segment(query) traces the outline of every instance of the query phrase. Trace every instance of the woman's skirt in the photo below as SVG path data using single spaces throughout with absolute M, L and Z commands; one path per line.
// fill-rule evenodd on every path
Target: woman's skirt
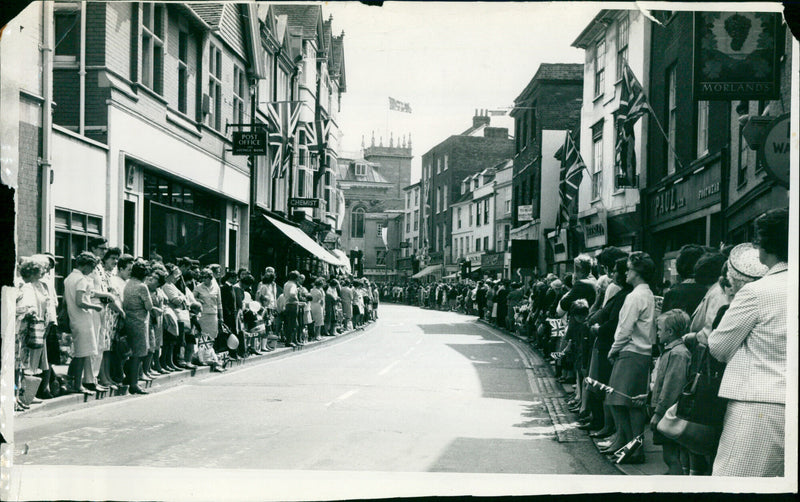
M 207 313 L 204 311 L 198 320 L 201 327 L 201 330 L 204 336 L 209 339 L 216 339 L 218 332 L 218 320 L 216 312 L 212 313 Z
M 23 352 L 25 360 L 24 364 L 26 369 L 34 373 L 36 369 L 46 371 L 49 369 L 49 365 L 47 355 L 47 351 L 45 347 L 34 349 L 24 347 Z
M 648 389 L 648 381 L 650 370 L 651 356 L 639 354 L 629 351 L 621 351 L 613 366 L 609 382 L 609 386 L 617 391 L 608 395 L 605 402 L 609 405 L 625 406 L 632 407 L 633 405 L 629 399 L 620 395 L 619 392 L 631 397 L 647 393 Z

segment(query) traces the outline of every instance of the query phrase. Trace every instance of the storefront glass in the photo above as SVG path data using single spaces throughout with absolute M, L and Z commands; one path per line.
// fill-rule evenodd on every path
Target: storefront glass
M 146 172 L 144 176 L 144 251 L 151 257 L 155 253 L 161 256 L 165 262 L 175 262 L 177 258 L 186 256 L 200 261 L 202 265 L 221 263 L 222 255 L 220 247 L 222 226 L 220 219 L 223 205 L 221 199 L 210 194 L 175 181 Z

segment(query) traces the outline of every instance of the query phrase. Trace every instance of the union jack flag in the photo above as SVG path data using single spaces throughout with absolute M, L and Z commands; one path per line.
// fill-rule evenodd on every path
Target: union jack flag
M 626 63 L 623 70 L 623 78 L 621 83 L 620 102 L 616 115 L 616 125 L 617 135 L 615 147 L 616 183 L 617 187 L 636 186 L 636 169 L 635 140 L 633 127 L 637 120 L 651 110 L 641 85 L 628 65 Z
M 272 165 L 273 178 L 280 178 L 285 176 L 288 166 L 291 161 L 294 145 L 294 138 L 300 113 L 301 103 L 297 102 L 284 101 L 280 102 L 268 103 L 267 108 L 271 131 L 269 135 L 269 145 L 276 149 Z
M 320 168 L 324 167 L 331 124 L 330 120 L 325 120 L 320 117 L 315 120 L 316 121 L 306 123 L 305 126 L 307 133 L 308 143 L 307 148 L 315 150 L 318 154 Z
M 570 216 L 570 208 L 573 201 L 577 196 L 579 187 L 586 167 L 570 131 L 566 133 L 565 143 L 556 154 L 556 158 L 561 161 L 560 179 L 559 186 L 560 203 L 556 223 L 556 227 L 557 233 L 564 226 L 569 224 Z

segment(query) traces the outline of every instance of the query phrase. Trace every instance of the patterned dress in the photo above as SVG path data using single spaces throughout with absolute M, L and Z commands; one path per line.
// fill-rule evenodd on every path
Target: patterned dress
M 152 348 L 149 344 L 149 312 L 153 305 L 148 288 L 143 282 L 132 277 L 127 283 L 123 295 L 123 309 L 126 315 L 123 332 L 132 350 L 132 357 L 144 357 Z

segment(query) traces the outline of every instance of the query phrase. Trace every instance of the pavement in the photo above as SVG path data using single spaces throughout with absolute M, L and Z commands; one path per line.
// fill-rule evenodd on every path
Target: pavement
M 663 461 L 661 446 L 653 444 L 653 433 L 648 426 L 645 431 L 643 447 L 645 452 L 646 462 L 642 464 L 616 464 L 609 459 L 609 463 L 615 467 L 622 473 L 628 475 L 642 476 L 657 475 L 664 475 L 668 468 Z M 495 326 L 480 318 L 479 322 L 527 343 L 527 338 L 520 335 L 507 329 Z M 573 394 L 575 390 L 575 384 L 563 383 L 561 386 L 565 394 Z M 590 438 L 596 446 L 603 440 Z M 535 351 L 531 346 L 528 350 Z M 588 439 L 588 431 L 585 431 L 586 436 Z
M 30 405 L 30 409 L 20 412 L 15 412 L 15 416 L 22 417 L 61 410 L 78 406 L 84 403 L 88 405 L 106 403 L 128 395 L 127 388 L 123 387 L 117 391 L 111 390 L 104 392 L 94 392 L 90 394 L 69 394 L 45 400 L 37 399 Z M 320 341 L 310 340 L 303 346 L 297 348 L 285 347 L 280 342 L 275 350 L 257 355 L 250 355 L 244 359 L 230 360 L 226 368 L 226 373 L 266 360 L 286 357 L 296 352 L 318 350 L 324 346 L 340 342 L 344 339 L 364 332 L 374 326 L 374 320 L 358 328 L 346 331 L 333 337 L 323 337 Z M 194 378 L 201 378 L 221 373 L 211 372 L 210 366 L 199 366 L 194 369 L 189 369 L 156 376 L 151 382 L 139 382 L 149 392 L 158 392 L 183 383 Z M 67 365 L 52 365 L 58 375 L 64 376 L 67 372 Z

